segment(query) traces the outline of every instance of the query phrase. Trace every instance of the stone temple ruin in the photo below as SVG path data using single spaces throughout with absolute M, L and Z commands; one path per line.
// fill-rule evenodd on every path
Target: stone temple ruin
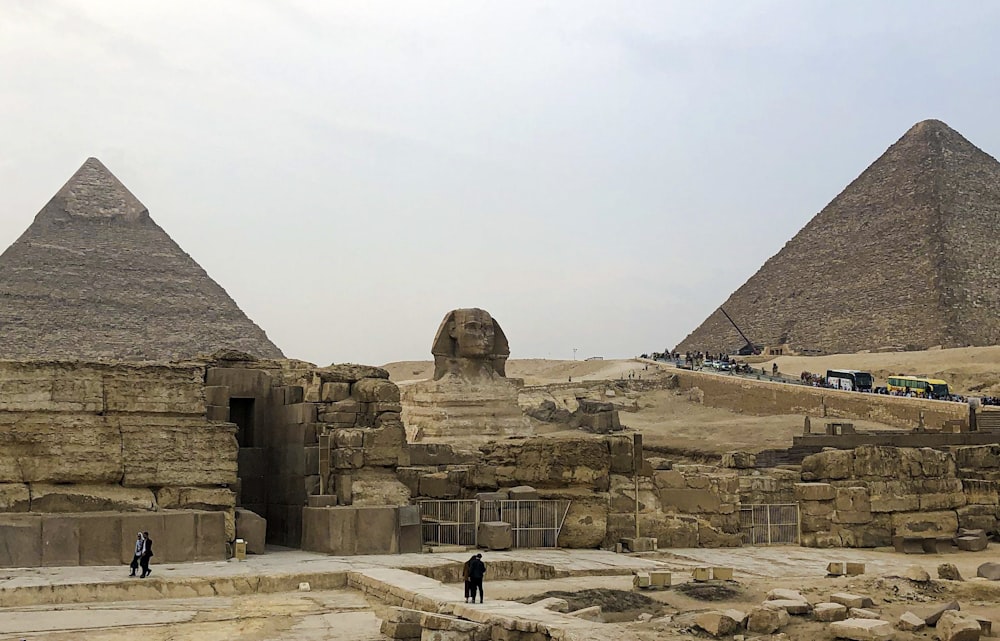
M 97 161 L 89 161 L 35 220 L 46 231 L 30 230 L 0 259 L 0 287 L 20 312 L 3 311 L 5 358 L 0 364 L 0 560 L 2 567 L 114 564 L 128 561 L 133 533 L 145 529 L 164 543 L 160 561 L 218 560 L 232 553 L 233 540 L 243 538 L 254 553 L 271 544 L 341 555 L 417 552 L 432 544 L 628 549 L 683 547 L 735 547 L 768 541 L 819 547 L 936 546 L 997 533 L 1000 514 L 1000 445 L 983 443 L 922 448 L 875 445 L 810 453 L 795 465 L 768 464 L 747 453 L 733 453 L 711 465 L 645 452 L 633 433 L 624 433 L 602 383 L 599 402 L 583 402 L 573 429 L 540 436 L 518 402 L 521 381 L 505 377 L 509 344 L 496 319 L 481 309 L 459 309 L 447 314 L 433 341 L 434 379 L 399 389 L 383 368 L 346 364 L 323 367 L 283 357 L 223 292 L 150 221 L 145 210 Z M 154 311 L 161 303 L 128 299 L 135 283 L 122 283 L 121 330 L 107 327 L 114 315 L 88 323 L 70 322 L 72 308 L 94 308 L 114 283 L 98 271 L 117 269 L 142 253 L 154 256 L 144 269 L 183 269 L 205 286 L 179 319 L 205 331 L 161 333 L 156 319 L 145 332 L 134 330 L 147 302 Z M 39 311 L 24 293 L 33 268 L 44 286 L 60 273 L 90 269 L 95 288 L 83 289 L 79 300 L 53 291 L 54 311 L 45 337 L 30 328 Z M 706 396 L 731 394 L 736 384 L 706 375 L 698 382 Z M 833 395 L 821 401 L 824 413 L 869 398 Z M 889 397 L 876 400 L 904 420 L 915 404 Z M 531 390 L 534 398 L 555 398 L 563 389 Z M 760 402 L 773 403 L 778 396 L 760 384 Z M 553 403 L 534 412 L 551 418 L 561 412 Z M 754 383 L 743 382 L 742 397 L 755 398 Z M 52 243 L 59 228 L 75 245 Z M 814 400 L 782 396 L 802 409 Z M 542 532 L 537 539 L 520 539 L 529 530 Z M 165 300 L 165 315 L 181 311 Z M 928 414 L 929 424 L 950 418 Z M 101 240 L 85 248 L 84 237 Z

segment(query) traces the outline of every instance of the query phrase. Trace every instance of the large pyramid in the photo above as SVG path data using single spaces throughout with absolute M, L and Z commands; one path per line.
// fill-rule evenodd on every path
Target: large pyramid
M 922 349 L 934 346 L 1000 345 L 1000 255 L 997 233 L 1000 228 L 1000 164 L 941 121 L 929 120 L 917 123 L 816 216 L 721 306 L 753 342 L 765 345 L 787 345 L 806 352 L 841 353 L 892 347 Z M 745 345 L 743 340 L 718 309 L 676 347 L 680 351 L 728 351 Z
M 228 348 L 270 358 L 282 357 L 281 352 L 239 308 L 227 293 L 150 218 L 147 208 L 96 159 L 90 157 L 39 213 L 25 232 L 0 257 L 0 358 L 54 358 L 116 360 L 172 360 Z

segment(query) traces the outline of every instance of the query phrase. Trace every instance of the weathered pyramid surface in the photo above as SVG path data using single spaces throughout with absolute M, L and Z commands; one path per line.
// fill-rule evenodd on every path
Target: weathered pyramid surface
M 1000 252 L 997 233 L 1000 228 L 1000 164 L 941 121 L 929 120 L 916 124 L 815 217 L 722 305 L 753 342 L 765 345 L 789 344 L 793 349 L 838 353 L 893 347 L 920 349 L 935 346 L 1000 345 Z M 742 338 L 718 310 L 678 345 L 678 350 L 727 351 L 744 345 Z
M 147 208 L 96 159 L 90 157 L 39 213 L 25 232 L 0 257 L 0 358 L 54 358 L 115 360 L 171 360 L 231 348 L 267 358 L 282 357 L 281 352 L 238 307 L 225 291 L 150 218 Z

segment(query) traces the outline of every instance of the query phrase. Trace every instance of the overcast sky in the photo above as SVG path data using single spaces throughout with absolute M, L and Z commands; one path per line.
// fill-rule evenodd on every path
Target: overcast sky
M 3 0 L 0 9 L 0 250 L 15 241 L 47 201 L 89 155 L 99 157 L 149 209 L 153 218 L 219 282 L 287 355 L 320 363 L 427 359 L 436 327 L 449 308 L 482 306 L 500 320 L 514 357 L 628 356 L 675 345 L 886 148 L 918 120 L 939 117 L 993 156 L 1000 154 L 1000 3 L 983 1 L 781 2 L 404 1 L 392 2 Z

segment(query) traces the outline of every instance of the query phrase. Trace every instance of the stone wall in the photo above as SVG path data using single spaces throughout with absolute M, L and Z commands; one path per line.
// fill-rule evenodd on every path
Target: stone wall
M 702 402 L 706 405 L 756 415 L 800 414 L 815 417 L 867 420 L 893 426 L 910 428 L 919 426 L 921 413 L 926 428 L 943 428 L 946 421 L 967 419 L 969 410 L 965 404 L 951 402 L 859 393 L 749 379 L 735 376 L 726 376 L 686 370 L 677 370 L 678 388 L 685 391 L 697 388 L 703 393 Z
M 235 539 L 234 511 L 235 495 L 228 487 L 236 482 L 237 450 L 233 424 L 209 419 L 204 388 L 204 369 L 195 365 L 136 365 L 46 361 L 0 361 L 0 526 L 10 531 L 9 544 L 0 564 L 96 564 L 131 552 L 136 530 L 160 531 L 178 543 L 166 556 L 178 560 L 226 557 L 226 542 Z M 203 541 L 194 547 L 180 545 L 194 537 L 199 523 L 217 523 L 220 527 L 205 525 Z M 39 556 L 35 554 L 35 540 L 46 542 Z M 221 512 L 201 521 L 201 511 Z M 119 536 L 122 527 L 132 532 L 125 541 Z M 123 548 L 117 556 L 108 546 Z M 95 541 L 87 547 L 81 541 Z
M 917 449 L 874 446 L 865 446 L 850 450 L 830 450 L 807 457 L 802 464 L 802 481 L 794 487 L 801 511 L 803 545 L 821 547 L 878 547 L 892 544 L 894 536 L 954 536 L 960 527 L 996 532 L 998 511 L 997 482 L 961 477 L 957 459 L 965 464 L 961 474 L 971 476 L 979 475 L 979 462 L 994 470 L 996 464 L 983 447 L 958 448 L 957 454 L 928 448 Z

